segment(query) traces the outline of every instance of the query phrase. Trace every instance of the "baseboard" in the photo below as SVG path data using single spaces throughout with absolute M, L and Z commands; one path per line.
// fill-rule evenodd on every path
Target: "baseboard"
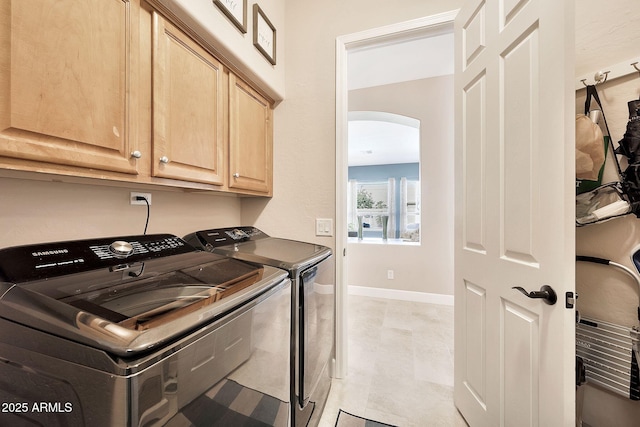
M 443 305 L 454 306 L 454 299 L 453 295 L 449 295 L 429 293 L 401 290 L 397 290 L 381 288 L 363 287 L 364 286 L 348 285 L 348 293 L 351 295 L 356 295 L 390 299 L 407 301 L 411 301 Z

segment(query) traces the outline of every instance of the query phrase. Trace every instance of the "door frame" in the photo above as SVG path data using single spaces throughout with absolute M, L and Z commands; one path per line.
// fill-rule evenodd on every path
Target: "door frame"
M 338 286 L 336 286 L 336 352 L 333 376 L 337 378 L 343 378 L 347 375 L 348 339 L 347 329 L 348 321 L 348 293 L 347 242 L 348 234 L 346 218 L 347 214 L 348 148 L 348 80 L 347 59 L 350 51 L 437 35 L 444 25 L 453 27 L 453 22 L 458 13 L 458 9 L 447 12 L 337 37 L 336 42 L 336 181 L 336 228 L 336 279 Z

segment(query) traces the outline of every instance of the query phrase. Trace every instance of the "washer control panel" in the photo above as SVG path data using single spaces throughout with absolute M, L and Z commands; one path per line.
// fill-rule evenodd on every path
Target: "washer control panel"
M 128 258 L 133 255 L 142 255 L 152 253 L 163 253 L 163 255 L 170 255 L 177 250 L 186 244 L 183 240 L 174 236 L 160 239 L 144 240 L 140 239 L 128 241 L 124 240 L 117 240 L 108 244 L 92 245 L 88 247 L 101 259 L 106 260 L 115 258 L 120 259 Z
M 172 255 L 192 252 L 196 250 L 177 236 L 164 234 L 154 235 L 131 236 L 38 244 L 25 246 L 13 247 L 0 250 L 0 281 L 20 282 L 46 277 L 52 277 L 120 265 L 124 262 L 129 264 Z

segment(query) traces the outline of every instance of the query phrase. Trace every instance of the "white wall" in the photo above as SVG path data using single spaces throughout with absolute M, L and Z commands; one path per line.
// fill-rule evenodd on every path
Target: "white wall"
M 0 177 L 0 248 L 34 243 L 113 236 L 121 236 L 142 234 L 145 226 L 146 206 L 129 206 L 130 189 L 126 187 L 118 188 L 103 186 L 6 178 Z M 240 219 L 240 201 L 237 197 L 206 194 L 192 194 L 173 191 L 145 190 L 135 189 L 134 191 L 150 192 L 152 196 L 148 233 L 170 233 L 181 237 L 191 232 L 208 228 L 239 225 Z
M 315 237 L 315 218 L 333 218 L 335 223 L 336 172 L 335 131 L 335 43 L 339 36 L 453 10 L 459 7 L 461 0 L 405 0 L 400 8 L 395 2 L 378 2 L 374 4 L 367 0 L 352 0 L 347 2 L 335 0 L 325 1 L 296 0 L 287 2 L 285 20 L 288 36 L 285 41 L 286 71 L 286 98 L 274 112 L 274 198 L 270 201 L 248 199 L 242 200 L 242 218 L 244 223 L 253 223 L 270 234 L 320 243 L 335 248 L 335 237 Z
M 636 62 L 640 57 L 637 42 L 638 23 L 640 25 L 640 10 L 634 1 L 628 0 L 613 2 L 603 9 L 601 1 L 584 0 L 576 8 L 576 75 L 580 76 L 598 71 L 607 71 L 610 66 L 635 57 Z M 611 267 L 582 263 L 576 264 L 576 288 L 579 295 L 578 308 L 582 315 L 629 327 L 638 324 L 637 313 L 639 291 L 632 280 Z M 631 215 L 611 222 L 578 228 L 576 234 L 576 254 L 599 256 L 617 261 L 635 270 L 630 258 L 632 250 L 640 244 L 640 220 Z M 593 427 L 604 426 L 632 427 L 637 425 L 640 418 L 640 402 L 635 402 L 595 387 L 585 386 L 584 422 Z M 627 101 L 638 99 L 640 91 L 640 75 L 634 72 L 628 76 L 609 81 L 597 87 L 605 112 L 613 140 L 616 144 L 623 136 L 628 118 Z M 578 90 L 576 94 L 576 111 L 580 114 L 584 110 L 585 90 Z M 593 79 L 589 79 L 588 83 L 593 83 Z
M 349 285 L 438 294 L 453 295 L 453 98 L 453 76 L 445 76 L 349 91 L 349 111 L 383 111 L 411 117 L 420 120 L 420 143 L 421 161 L 420 166 L 421 198 L 421 246 L 375 245 L 363 243 L 349 243 Z M 388 280 L 386 272 L 390 269 L 394 270 L 394 280 Z

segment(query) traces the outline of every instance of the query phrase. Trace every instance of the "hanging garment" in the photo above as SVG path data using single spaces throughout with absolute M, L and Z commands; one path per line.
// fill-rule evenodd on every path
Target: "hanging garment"
M 639 163 L 640 161 L 640 118 L 638 115 L 640 108 L 640 100 L 635 100 L 628 102 L 629 116 L 629 122 L 628 120 L 626 131 L 623 137 L 619 142 L 619 146 L 616 150 L 616 153 L 626 156 L 628 159 L 630 164 Z
M 604 140 L 602 132 L 599 126 L 591 120 L 589 116 L 581 114 L 576 116 L 576 121 L 575 130 L 576 134 L 575 138 L 576 148 L 576 178 L 583 180 L 598 181 L 600 174 L 605 162 L 605 155 Z
M 640 185 L 638 185 L 638 199 L 633 199 L 629 193 L 632 186 L 625 182 L 616 153 L 611 156 L 615 163 L 618 174 L 618 180 L 601 185 L 603 165 L 599 170 L 598 178 L 594 181 L 577 179 L 576 186 L 577 195 L 576 200 L 576 226 L 582 226 L 605 221 L 632 213 L 638 214 L 640 210 Z M 587 97 L 585 103 L 585 115 L 583 120 L 584 134 L 578 136 L 578 125 L 576 131 L 576 152 L 582 144 L 579 139 L 598 138 L 597 133 L 591 127 L 594 121 L 589 119 L 587 115 L 594 112 L 589 109 L 593 98 L 599 106 L 606 132 L 601 143 L 605 158 L 609 147 L 609 138 L 610 134 L 602 106 L 595 85 L 587 86 Z M 640 184 L 640 168 L 638 171 L 638 184 Z M 577 156 L 576 162 L 580 161 Z M 586 120 L 592 122 L 587 124 Z M 630 175 L 633 170 L 629 170 Z
M 633 100 L 628 102 L 629 118 L 625 134 L 619 142 L 619 146 L 615 153 L 624 155 L 628 161 L 628 166 L 622 174 L 622 181 L 623 191 L 627 194 L 632 206 L 633 213 L 640 218 L 640 100 Z
M 594 190 L 602 184 L 602 178 L 610 140 L 609 132 L 605 122 L 606 135 L 604 135 L 602 130 L 598 123 L 600 116 L 604 117 L 601 103 L 597 92 L 595 86 L 587 86 L 587 90 L 584 110 L 584 114 L 577 115 L 576 120 L 575 136 L 576 168 L 576 195 Z M 600 109 L 591 109 L 592 100 L 595 100 Z

